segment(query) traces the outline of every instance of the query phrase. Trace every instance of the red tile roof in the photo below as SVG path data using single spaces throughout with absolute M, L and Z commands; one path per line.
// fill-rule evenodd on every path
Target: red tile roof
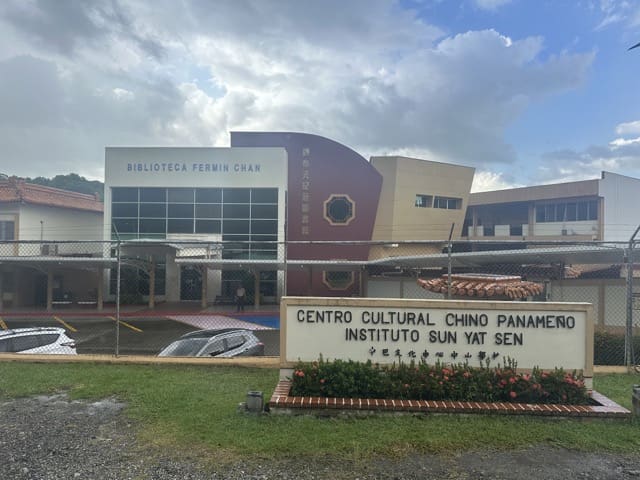
M 25 182 L 21 180 L 11 178 L 7 180 L 0 181 L 0 202 L 23 203 L 89 211 L 98 212 L 103 212 L 103 204 L 96 196 L 79 193 Z

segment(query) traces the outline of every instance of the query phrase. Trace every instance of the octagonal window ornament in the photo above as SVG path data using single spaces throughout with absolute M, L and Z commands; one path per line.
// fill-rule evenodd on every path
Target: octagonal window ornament
M 354 284 L 355 278 L 354 272 L 350 271 L 323 271 L 323 282 L 329 289 L 334 290 L 346 290 Z
M 324 207 L 323 211 L 324 217 L 331 225 L 338 226 L 347 226 L 355 217 L 355 202 L 346 194 L 332 194 L 324 203 Z

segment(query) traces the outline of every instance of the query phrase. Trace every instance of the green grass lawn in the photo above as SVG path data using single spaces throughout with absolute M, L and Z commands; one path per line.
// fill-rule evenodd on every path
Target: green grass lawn
M 244 401 L 248 390 L 262 390 L 267 401 L 278 379 L 278 370 L 234 367 L 71 364 L 42 364 L 0 363 L 0 398 L 16 397 L 64 391 L 73 399 L 93 399 L 115 397 L 127 403 L 126 413 L 136 424 L 142 442 L 181 451 L 199 452 L 220 461 L 242 455 L 254 455 L 268 457 L 304 455 L 336 455 L 355 460 L 377 454 L 398 455 L 415 452 L 443 452 L 464 449 L 510 449 L 543 443 L 571 449 L 628 453 L 640 451 L 640 422 L 636 419 L 622 421 L 486 416 L 386 416 L 344 419 L 272 415 L 256 416 L 237 414 L 237 404 Z M 594 380 L 594 388 L 630 409 L 631 386 L 640 382 L 639 375 L 597 375 Z

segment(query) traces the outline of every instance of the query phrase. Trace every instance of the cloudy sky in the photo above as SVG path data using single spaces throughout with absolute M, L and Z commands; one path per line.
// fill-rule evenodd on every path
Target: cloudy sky
M 640 40 L 640 1 L 633 0 L 171 0 L 1 0 L 0 5 L 0 173 L 22 176 L 50 176 L 74 172 L 92 179 L 103 180 L 105 145 L 229 146 L 229 130 L 287 130 L 319 134 L 348 145 L 363 155 L 401 154 L 477 167 L 475 190 L 594 178 L 603 170 L 640 177 L 640 49 L 626 50 Z

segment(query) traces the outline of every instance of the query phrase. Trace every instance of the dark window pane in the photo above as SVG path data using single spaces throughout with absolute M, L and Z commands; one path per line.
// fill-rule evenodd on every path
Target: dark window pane
M 196 218 L 221 218 L 222 206 L 218 204 L 197 204 L 195 207 L 195 214 Z
M 554 222 L 555 220 L 555 204 L 548 204 L 550 205 L 545 205 L 545 221 L 548 222 Z
M 223 204 L 223 218 L 231 218 L 248 219 L 250 210 L 249 205 L 237 205 Z
M 137 219 L 119 219 L 113 218 L 112 222 L 116 232 L 121 233 L 137 233 L 138 229 L 137 228 Z
M 168 201 L 176 203 L 194 203 L 194 189 L 190 188 L 170 188 L 168 194 Z
M 242 235 L 238 234 L 234 235 L 224 234 L 222 238 L 223 241 L 225 242 L 229 241 L 230 242 L 232 241 L 245 242 L 244 246 L 248 245 L 248 241 L 249 242 L 251 237 L 248 235 Z M 226 244 L 225 247 L 226 249 Z
M 138 202 L 138 188 L 122 187 L 113 187 L 112 190 L 112 202 Z
M 251 190 L 251 203 L 278 203 L 278 190 L 273 188 L 255 188 Z
M 555 221 L 557 222 L 561 222 L 566 221 L 566 205 L 564 204 L 557 204 L 556 206 Z
M 278 238 L 277 239 L 277 235 L 260 235 L 252 234 L 251 239 L 253 240 L 251 241 L 262 242 L 277 242 Z
M 58 334 L 41 334 L 39 335 L 38 336 L 38 342 L 39 346 L 44 346 L 52 344 L 58 340 L 59 336 Z
M 588 202 L 579 202 L 578 205 L 578 219 L 579 221 L 583 221 L 588 219 Z
M 168 218 L 193 218 L 194 214 L 194 204 L 168 204 Z
M 541 223 L 545 221 L 545 209 L 543 205 L 536 205 L 536 222 Z
M 35 348 L 39 347 L 37 335 L 27 335 L 29 336 L 13 337 L 13 351 L 18 352 Z
M 588 219 L 591 220 L 597 220 L 598 216 L 597 205 L 597 201 L 593 200 L 595 201 L 589 201 L 588 204 L 589 205 L 588 210 L 589 208 Z
M 10 339 L 3 339 L 5 340 L 0 340 L 0 352 L 7 352 L 11 351 L 10 348 Z
M 153 233 L 166 233 L 166 220 L 162 219 L 140 219 L 140 234 Z
M 226 234 L 249 234 L 249 220 L 223 220 L 223 232 Z
M 168 233 L 193 233 L 194 225 L 193 220 L 189 219 L 168 219 Z
M 134 218 L 138 216 L 138 203 L 113 203 L 112 206 L 112 217 L 127 217 Z
M 277 221 L 271 220 L 255 220 L 251 222 L 251 233 L 262 234 L 277 234 Z
M 223 199 L 224 203 L 250 203 L 250 189 L 246 188 L 224 188 L 223 191 Z
M 166 202 L 166 188 L 140 188 L 140 202 Z
M 573 202 L 571 203 L 567 203 L 566 206 L 566 220 L 569 221 L 576 221 L 577 217 L 577 204 Z
M 255 219 L 278 219 L 278 205 L 255 205 L 255 204 L 251 206 L 251 217 Z
M 209 189 L 201 188 L 195 190 L 196 194 L 196 203 L 218 203 L 222 202 L 222 190 L 217 188 Z
M 15 240 L 15 225 L 13 221 L 0 221 L 0 240 Z
M 196 227 L 195 233 L 220 233 L 221 229 L 221 220 L 196 220 Z
M 151 203 L 149 204 L 140 204 L 140 217 L 164 218 L 166 215 L 166 204 L 156 203 Z

